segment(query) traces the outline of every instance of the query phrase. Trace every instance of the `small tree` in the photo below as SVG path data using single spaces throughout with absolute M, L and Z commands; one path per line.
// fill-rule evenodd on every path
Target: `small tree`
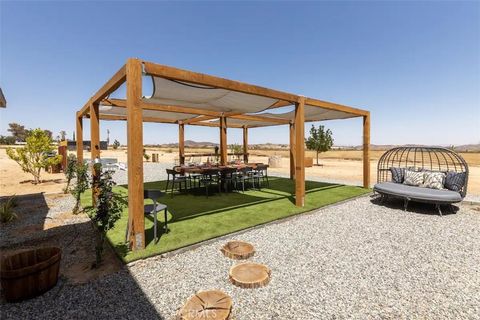
M 120 147 L 120 143 L 119 141 L 115 139 L 113 143 L 113 148 L 114 150 L 118 149 L 119 145 Z
M 96 183 L 96 187 L 98 191 L 98 196 L 96 199 L 95 205 L 87 209 L 89 215 L 99 230 L 99 235 L 97 239 L 97 243 L 95 248 L 96 256 L 94 267 L 98 267 L 102 261 L 102 257 L 104 249 L 104 245 L 107 231 L 113 228 L 116 222 L 121 216 L 123 210 L 127 203 L 127 202 L 121 195 L 114 192 L 112 188 L 116 185 L 112 178 L 110 171 L 103 171 L 100 175 Z M 95 169 L 97 172 L 101 172 L 101 164 L 95 164 Z
M 67 184 L 64 190 L 64 193 L 68 193 L 71 181 L 75 176 L 76 172 L 77 160 L 75 155 L 71 154 L 68 157 L 67 161 L 67 165 L 65 169 L 65 175 L 67 180 Z
M 11 148 L 7 148 L 6 152 L 9 157 L 20 165 L 23 171 L 33 175 L 35 184 L 40 183 L 40 176 L 42 168 L 57 164 L 61 162 L 62 158 L 60 155 L 50 156 L 48 155 L 53 151 L 52 140 L 42 129 L 34 129 L 36 130 L 30 131 L 26 139 L 26 146 L 24 147 L 15 149 Z
M 319 153 L 328 151 L 332 148 L 333 142 L 332 133 L 330 129 L 325 130 L 324 125 L 319 125 L 318 130 L 313 124 L 310 130 L 310 135 L 306 141 L 306 146 L 308 150 L 312 150 L 316 151 L 316 160 L 317 166 L 319 163 Z
M 238 159 L 243 152 L 243 149 L 241 145 L 236 143 L 235 144 L 231 144 L 230 147 L 231 151 L 237 158 Z
M 9 123 L 9 128 L 8 130 L 17 141 L 21 141 L 22 142 L 26 141 L 26 138 L 28 134 L 28 130 L 24 126 L 17 123 Z
M 89 188 L 88 173 L 88 165 L 86 164 L 81 163 L 77 163 L 75 167 L 75 172 L 76 180 L 75 187 L 71 190 L 71 194 L 75 197 L 76 202 L 72 212 L 77 215 L 79 211 L 81 195 Z

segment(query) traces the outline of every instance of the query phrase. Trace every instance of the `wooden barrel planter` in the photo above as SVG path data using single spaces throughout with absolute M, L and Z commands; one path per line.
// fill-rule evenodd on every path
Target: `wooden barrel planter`
M 2 288 L 3 288 L 6 300 L 10 302 L 18 301 L 37 296 L 47 291 L 56 285 L 58 278 L 61 256 L 61 249 L 56 247 L 47 247 L 20 252 L 3 258 L 1 262 L 1 270 L 0 275 Z

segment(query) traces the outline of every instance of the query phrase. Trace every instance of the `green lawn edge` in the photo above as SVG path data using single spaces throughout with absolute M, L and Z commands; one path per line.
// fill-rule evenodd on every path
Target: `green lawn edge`
M 314 210 L 372 192 L 362 187 L 306 181 L 305 207 L 295 207 L 293 194 L 294 188 L 294 181 L 286 178 L 270 177 L 270 187 L 265 187 L 260 190 L 248 190 L 243 193 L 239 192 L 215 194 L 207 198 L 204 191 L 200 189 L 192 193 L 183 194 L 175 193 L 173 197 L 168 194 L 158 200 L 169 207 L 168 222 L 170 232 L 166 234 L 161 234 L 159 242 L 155 244 L 153 240 L 153 220 L 151 216 L 146 216 L 145 220 L 146 240 L 146 249 L 135 251 L 129 251 L 125 239 L 125 235 L 128 218 L 128 208 L 124 210 L 121 219 L 117 221 L 114 228 L 107 233 L 107 239 L 119 258 L 125 263 L 165 253 L 240 231 Z M 165 181 L 144 183 L 145 188 L 165 190 Z M 91 189 L 82 195 L 81 203 L 83 207 L 91 206 Z M 114 191 L 127 196 L 127 186 L 116 186 Z M 163 221 L 163 213 L 159 213 L 159 234 L 162 233 Z M 144 203 L 152 203 L 147 199 Z

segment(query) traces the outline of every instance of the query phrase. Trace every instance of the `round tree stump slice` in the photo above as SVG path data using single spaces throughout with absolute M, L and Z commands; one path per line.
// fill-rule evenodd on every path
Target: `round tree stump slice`
M 233 259 L 245 259 L 249 258 L 253 256 L 255 252 L 253 245 L 249 243 L 241 241 L 230 241 L 222 247 L 221 252 L 227 257 Z
M 231 283 L 239 287 L 244 288 L 257 288 L 262 287 L 268 284 L 270 280 L 271 270 L 266 266 L 261 264 L 246 262 L 233 266 L 230 270 L 229 275 L 229 279 Z
M 232 307 L 232 299 L 228 295 L 221 291 L 215 290 L 210 290 L 208 291 L 202 291 L 189 298 L 183 307 L 178 311 L 177 319 L 186 320 L 198 320 L 202 319 L 215 320 L 226 320 L 230 315 Z

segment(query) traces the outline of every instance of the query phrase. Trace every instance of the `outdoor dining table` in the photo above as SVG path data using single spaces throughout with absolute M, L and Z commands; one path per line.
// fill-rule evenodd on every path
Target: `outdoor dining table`
M 250 167 L 255 170 L 258 164 L 259 163 L 248 163 L 246 164 L 240 164 L 218 165 L 205 165 L 183 166 L 179 166 L 175 167 L 176 171 L 182 174 L 188 173 L 192 174 L 193 173 L 202 174 L 211 172 L 216 169 L 221 173 L 223 171 L 227 169 L 235 168 L 238 170 L 246 167 Z
M 249 167 L 255 170 L 260 163 L 243 163 L 239 164 L 219 165 L 192 165 L 188 166 L 184 165 L 175 167 L 175 170 L 182 175 L 188 174 L 193 175 L 211 175 L 216 172 L 223 176 L 223 172 L 233 168 L 239 170 L 244 168 Z M 224 185 L 224 179 L 220 179 L 221 187 L 222 189 Z M 269 165 L 264 165 L 267 167 Z

